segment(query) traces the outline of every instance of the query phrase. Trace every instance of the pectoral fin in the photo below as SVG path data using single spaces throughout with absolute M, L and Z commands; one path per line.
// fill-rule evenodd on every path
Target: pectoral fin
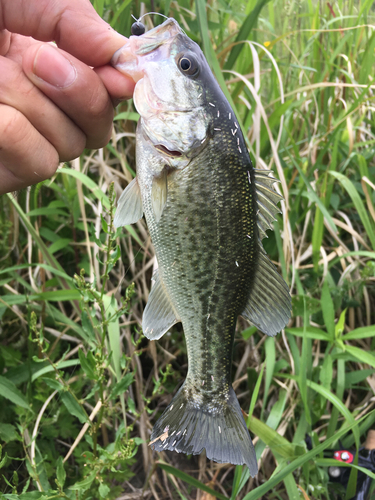
M 137 178 L 134 178 L 128 185 L 121 195 L 118 202 L 114 220 L 114 226 L 117 227 L 123 227 L 121 226 L 132 224 L 138 221 L 143 215 L 143 211 L 141 194 Z
M 153 180 L 152 187 L 151 197 L 153 209 L 155 214 L 156 222 L 159 222 L 165 205 L 167 200 L 167 173 L 164 169 L 160 176 L 155 176 Z
M 176 323 L 180 321 L 171 301 L 167 291 L 157 270 L 154 276 L 155 282 L 151 290 L 148 302 L 144 311 L 142 323 L 143 332 L 146 337 L 151 340 L 156 340 L 160 338 Z
M 241 315 L 267 335 L 274 336 L 284 328 L 290 319 L 291 313 L 291 299 L 289 289 L 287 285 L 267 256 L 261 245 L 256 275 L 249 299 L 244 310 Z

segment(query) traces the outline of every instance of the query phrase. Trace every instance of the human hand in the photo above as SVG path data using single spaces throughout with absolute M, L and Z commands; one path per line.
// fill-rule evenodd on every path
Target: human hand
M 131 97 L 135 83 L 108 65 L 113 53 L 125 43 L 126 39 L 117 33 L 97 15 L 89 0 L 61 0 L 57 2 L 50 0 L 0 0 L 0 195 L 37 183 L 53 175 L 60 161 L 68 161 L 80 155 L 84 148 L 101 148 L 108 142 L 111 134 L 114 104 L 120 100 Z M 47 41 L 55 41 L 58 48 L 53 45 Z

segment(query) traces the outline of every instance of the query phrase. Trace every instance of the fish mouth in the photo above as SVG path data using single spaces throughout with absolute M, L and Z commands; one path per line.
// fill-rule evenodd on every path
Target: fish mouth
M 155 150 L 156 149 L 163 154 L 168 156 L 169 157 L 177 158 L 178 157 L 182 157 L 183 155 L 180 151 L 172 150 L 170 150 L 163 145 L 159 144 L 155 146 Z

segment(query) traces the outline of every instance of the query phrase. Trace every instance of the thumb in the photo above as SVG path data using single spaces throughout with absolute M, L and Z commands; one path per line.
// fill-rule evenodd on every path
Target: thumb
M 126 43 L 127 39 L 115 31 L 103 20 L 98 15 L 89 0 L 61 0 L 57 2 L 48 0 L 10 0 L 0 0 L 0 30 L 7 30 L 13 33 L 29 36 L 41 41 L 55 41 L 58 46 L 88 65 L 96 67 L 107 64 L 116 50 Z M 1 42 L 1 31 L 0 32 L 0 44 Z

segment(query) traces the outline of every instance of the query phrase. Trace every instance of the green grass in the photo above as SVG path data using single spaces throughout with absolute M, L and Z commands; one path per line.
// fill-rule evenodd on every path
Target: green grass
M 374 103 L 375 11 L 371 1 L 338 0 L 330 6 L 310 0 L 303 2 L 231 1 L 197 2 L 126 2 L 104 0 L 92 2 L 99 13 L 119 32 L 130 35 L 131 15 L 140 16 L 140 7 L 176 17 L 191 38 L 201 45 L 217 77 L 233 103 L 257 168 L 272 168 L 279 179 L 284 210 L 264 246 L 290 286 L 293 297 L 293 317 L 285 332 L 270 340 L 239 318 L 235 344 L 233 380 L 242 408 L 250 413 L 248 420 L 259 462 L 259 475 L 251 480 L 246 469 L 172 453 L 153 454 L 147 444 L 152 426 L 186 373 L 188 359 L 180 327 L 153 344 L 144 339 L 140 330 L 141 316 L 148 297 L 153 264 L 153 251 L 144 220 L 117 232 L 112 227 L 114 200 L 135 175 L 134 134 L 137 118 L 131 102 L 124 102 L 117 110 L 114 138 L 100 151 L 86 151 L 79 159 L 61 167 L 53 179 L 22 193 L 0 197 L 0 498 L 19 500 L 64 498 L 84 500 L 121 498 L 125 493 L 144 494 L 144 498 L 195 498 L 270 499 L 331 499 L 352 497 L 356 471 L 353 466 L 348 492 L 335 492 L 329 481 L 323 451 L 335 448 L 340 437 L 344 446 L 355 447 L 364 442 L 369 428 L 374 427 L 375 311 L 375 140 Z M 311 436 L 314 448 L 308 452 L 304 442 L 306 432 Z

